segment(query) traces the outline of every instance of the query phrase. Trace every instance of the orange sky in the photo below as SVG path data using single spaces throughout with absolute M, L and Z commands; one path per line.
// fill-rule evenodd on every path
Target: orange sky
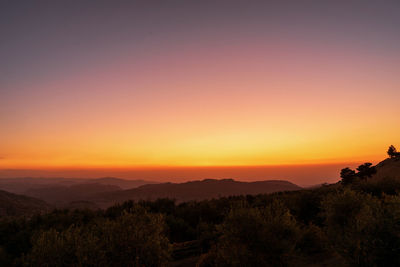
M 366 71 L 375 72 L 374 67 L 378 62 L 364 60 L 338 63 L 336 58 L 331 60 L 332 65 L 323 66 L 316 57 L 310 62 L 306 61 L 307 55 L 294 61 L 279 58 L 271 62 L 267 60 L 270 51 L 264 47 L 256 51 L 252 47 L 241 48 L 237 51 L 247 51 L 232 58 L 221 55 L 218 60 L 204 52 L 193 59 L 179 53 L 167 55 L 174 61 L 161 60 L 146 68 L 131 66 L 129 57 L 124 55 L 117 61 L 87 70 L 73 76 L 44 81 L 29 87 L 36 95 L 14 95 L 9 99 L 17 101 L 14 108 L 16 113 L 10 118 L 5 118 L 8 129 L 2 133 L 0 166 L 6 168 L 81 167 L 90 166 L 94 167 L 171 166 L 209 166 L 264 165 L 344 162 L 382 159 L 388 145 L 396 142 L 400 128 L 396 89 L 397 80 L 387 79 L 388 74 L 383 72 L 369 77 L 361 77 Z M 382 87 L 393 90 L 392 94 L 381 92 Z M 263 61 L 257 54 L 262 52 L 267 55 Z M 345 59 L 358 57 L 352 52 Z M 284 71 L 275 67 L 280 64 L 284 65 Z
M 259 21 L 252 20 L 232 26 L 228 23 L 199 26 L 188 18 L 191 26 L 177 30 L 177 26 L 149 26 L 149 37 L 137 39 L 134 31 L 132 39 L 107 43 L 83 40 L 82 46 L 72 47 L 62 46 L 45 31 L 46 38 L 38 41 L 38 47 L 47 47 L 45 59 L 29 62 L 21 58 L 17 65 L 20 74 L 1 84 L 0 113 L 1 130 L 0 147 L 0 169 L 70 169 L 199 166 L 249 166 L 293 164 L 326 164 L 370 161 L 375 162 L 384 158 L 388 146 L 399 141 L 400 123 L 400 110 L 398 106 L 400 77 L 397 72 L 400 68 L 397 41 L 388 36 L 375 36 L 372 28 L 363 32 L 358 29 L 314 28 L 315 23 L 304 20 L 305 26 L 299 29 L 278 23 L 265 31 L 261 16 Z M 76 24 L 67 37 L 84 36 L 90 32 L 82 32 Z M 29 48 L 29 56 L 35 56 L 34 41 Z M 51 57 L 54 49 L 57 53 L 55 59 Z M 218 16 L 209 19 L 219 22 Z

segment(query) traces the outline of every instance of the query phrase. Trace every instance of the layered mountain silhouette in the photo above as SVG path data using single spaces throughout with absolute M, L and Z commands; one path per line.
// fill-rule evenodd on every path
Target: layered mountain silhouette
M 181 202 L 195 200 L 203 200 L 228 196 L 243 195 L 266 194 L 281 191 L 287 191 L 300 190 L 300 187 L 290 182 L 281 180 L 272 180 L 253 182 L 241 182 L 230 179 L 217 180 L 215 179 L 206 179 L 201 181 L 194 181 L 182 183 L 166 183 L 146 185 L 134 189 L 112 192 L 108 192 L 99 194 L 91 200 L 104 207 L 112 204 L 119 203 L 129 200 L 154 200 L 160 198 L 167 198 L 174 199 L 178 202 Z
M 86 200 L 93 198 L 93 195 L 105 192 L 116 192 L 126 189 L 130 189 L 147 184 L 157 183 L 153 181 L 137 180 L 128 180 L 111 177 L 98 178 L 94 179 L 81 178 L 36 178 L 26 177 L 24 178 L 0 178 L 0 189 L 9 192 L 17 194 L 29 196 L 43 200 L 52 205 L 57 207 L 88 208 L 93 208 L 97 207 L 95 203 L 92 203 Z
M 87 208 L 94 209 L 99 208 L 105 208 L 117 203 L 121 203 L 128 200 L 154 200 L 160 198 L 167 198 L 174 199 L 178 202 L 209 199 L 229 196 L 244 195 L 267 194 L 282 191 L 292 191 L 303 189 L 290 182 L 282 180 L 270 180 L 254 182 L 242 182 L 231 179 L 224 179 L 220 180 L 210 179 L 180 183 L 157 183 L 141 180 L 128 180 L 108 177 L 95 179 L 59 178 L 18 178 L 0 179 L 0 215 L 18 214 L 39 212 L 54 207 Z M 372 183 L 377 183 L 382 180 L 391 179 L 400 182 L 400 158 L 388 158 L 376 165 L 376 174 L 367 180 Z
M 125 189 L 119 186 L 127 187 L 146 182 L 141 180 L 132 181 L 114 178 L 86 179 L 77 179 L 57 178 L 53 179 L 47 178 L 17 178 L 15 179 L 0 179 L 0 188 L 7 188 L 18 192 L 23 191 L 26 196 L 45 201 L 54 207 L 83 208 L 103 208 L 129 200 L 154 200 L 160 198 L 167 198 L 174 199 L 178 202 L 197 200 L 202 200 L 228 196 L 255 194 L 264 194 L 282 191 L 290 191 L 302 189 L 300 187 L 288 181 L 276 180 L 253 182 L 241 182 L 230 179 L 217 180 L 215 179 L 207 179 L 200 181 L 194 181 L 182 183 L 171 183 L 149 184 L 142 185 L 135 188 Z
M 99 193 L 110 192 L 118 192 L 123 190 L 119 186 L 113 185 L 108 185 L 97 183 L 89 183 L 87 184 L 78 184 L 69 186 L 53 185 L 37 188 L 33 188 L 26 191 L 25 195 L 41 199 L 47 202 L 57 206 L 63 206 L 68 203 L 77 201 L 86 200 L 90 198 L 94 195 Z
M 110 185 L 117 186 L 122 189 L 129 189 L 133 188 L 147 184 L 151 184 L 158 183 L 153 181 L 139 180 L 129 180 L 111 177 L 98 178 L 94 179 L 80 178 L 39 178 L 26 177 L 22 178 L 0 178 L 0 190 L 4 190 L 10 192 L 20 194 L 25 194 L 29 190 L 41 188 L 46 188 L 50 186 L 70 186 L 82 184 L 95 184 Z

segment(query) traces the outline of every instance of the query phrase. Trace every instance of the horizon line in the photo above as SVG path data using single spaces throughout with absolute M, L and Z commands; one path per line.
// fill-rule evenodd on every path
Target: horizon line
M 53 166 L 27 167 L 29 166 L 18 168 L 20 167 L 14 168 L 10 167 L 6 168 L 1 168 L 0 166 L 0 171 L 31 170 L 142 170 L 165 169 L 181 169 L 204 168 L 261 168 L 270 167 L 305 166 L 314 166 L 333 165 L 350 164 L 354 164 L 365 163 L 365 160 L 360 160 L 356 161 L 351 161 L 329 162 L 300 163 L 292 163 L 253 165 L 155 165 L 117 166 L 95 166 L 91 165 L 83 166 Z M 374 161 L 383 161 L 381 160 L 371 160 Z

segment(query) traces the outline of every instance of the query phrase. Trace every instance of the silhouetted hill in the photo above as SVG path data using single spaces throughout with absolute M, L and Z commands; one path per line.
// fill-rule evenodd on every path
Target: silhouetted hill
M 67 203 L 88 200 L 92 195 L 105 192 L 112 192 L 121 191 L 122 189 L 115 185 L 107 185 L 96 183 L 89 183 L 87 184 L 79 184 L 68 186 L 55 185 L 51 185 L 46 187 L 34 188 L 26 191 L 25 195 L 38 198 L 43 200 L 54 205 L 61 205 L 63 206 Z
M 86 183 L 87 182 L 100 183 L 100 184 L 109 185 L 114 185 L 119 187 L 123 189 L 129 189 L 136 188 L 143 185 L 150 184 L 157 184 L 158 182 L 142 180 L 130 180 L 117 178 L 111 177 L 105 177 L 103 178 L 91 179 L 87 179 Z
M 376 174 L 371 178 L 378 179 L 391 178 L 400 180 L 400 158 L 389 158 L 384 160 L 376 165 Z
M 29 216 L 38 213 L 44 212 L 50 210 L 52 207 L 45 202 L 41 200 L 27 196 L 19 195 L 0 190 L 0 217 L 5 216 Z
M 276 180 L 252 182 L 241 182 L 230 179 L 217 180 L 213 179 L 207 179 L 200 181 L 194 181 L 182 183 L 166 183 L 149 185 L 145 185 L 134 189 L 98 194 L 94 200 L 97 203 L 103 206 L 106 206 L 111 204 L 128 200 L 152 200 L 160 198 L 170 198 L 175 199 L 179 202 L 194 200 L 200 200 L 216 198 L 226 196 L 271 193 L 279 191 L 290 191 L 302 189 L 300 187 L 287 181 Z
M 22 178 L 0 178 L 0 190 L 4 190 L 10 192 L 18 194 L 24 194 L 28 191 L 35 189 L 47 188 L 50 186 L 57 186 L 55 187 L 64 186 L 69 186 L 81 184 L 91 184 L 95 183 L 104 185 L 117 186 L 122 189 L 129 189 L 138 187 L 147 184 L 153 184 L 157 182 L 141 180 L 129 180 L 117 178 L 110 177 L 98 178 L 94 179 L 82 178 L 40 178 L 24 177 Z

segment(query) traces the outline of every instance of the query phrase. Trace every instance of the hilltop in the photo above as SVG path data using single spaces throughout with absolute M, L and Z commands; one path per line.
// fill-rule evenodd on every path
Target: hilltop
M 377 179 L 382 179 L 387 178 L 389 177 L 393 179 L 400 180 L 400 158 L 396 157 L 398 158 L 388 158 L 377 164 L 376 167 L 377 172 L 376 173 L 372 178 Z

